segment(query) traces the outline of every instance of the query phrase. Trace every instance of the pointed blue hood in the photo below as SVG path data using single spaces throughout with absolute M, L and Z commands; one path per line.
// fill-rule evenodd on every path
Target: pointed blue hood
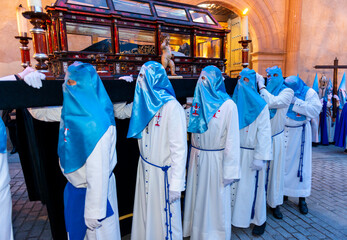
M 339 108 L 342 110 L 343 107 L 346 102 L 347 97 L 346 94 L 346 85 L 345 72 L 342 78 L 341 82 L 338 89 L 338 96 L 340 100 L 340 104 Z
M 238 109 L 239 119 L 239 128 L 242 129 L 247 126 L 254 122 L 266 105 L 266 103 L 263 98 L 261 98 L 257 91 L 256 82 L 256 72 L 253 70 L 248 69 L 250 68 L 244 68 L 240 73 L 241 78 L 238 80 L 238 84 L 235 88 L 234 93 L 232 99 L 236 104 Z M 245 80 L 246 77 L 249 81 L 247 83 Z
M 314 81 L 312 87 L 312 89 L 316 91 L 317 94 L 319 94 L 319 88 L 318 77 L 317 73 L 316 73 Z
M 227 94 L 224 83 L 224 79 L 221 72 L 217 67 L 213 66 L 206 66 L 202 71 L 198 80 L 195 90 L 194 97 L 192 105 L 188 127 L 188 132 L 197 133 L 203 133 L 207 131 L 209 122 L 217 111 L 226 100 L 230 99 L 230 96 Z
M 0 117 L 0 153 L 6 153 L 7 147 L 7 139 L 6 128 L 2 119 Z
M 149 61 L 143 65 L 138 76 L 135 91 L 133 106 L 132 111 L 127 138 L 142 138 L 142 131 L 148 124 L 155 115 L 160 108 L 168 101 L 176 99 L 175 96 L 174 90 L 168 78 L 165 70 L 161 64 L 153 61 Z
M 294 96 L 298 98 L 298 99 L 305 100 L 305 98 L 306 94 L 309 89 L 309 88 L 299 77 L 295 76 L 290 76 L 285 79 L 285 85 L 290 88 L 294 91 Z M 287 115 L 290 118 L 297 121 L 302 121 L 306 120 L 306 116 L 302 115 L 299 114 L 293 111 L 292 109 L 294 105 L 292 103 L 289 107 Z
M 69 66 L 63 86 L 63 104 L 59 135 L 58 150 L 58 154 L 60 158 L 60 163 L 65 173 L 70 173 L 75 171 L 82 167 L 100 139 L 111 125 L 115 125 L 112 103 L 96 71 L 92 65 L 86 63 L 76 62 Z M 77 84 L 73 86 L 68 85 L 66 81 L 70 79 L 76 81 Z
M 275 67 L 268 68 L 266 69 L 267 75 L 267 89 L 269 92 L 270 93 L 275 96 L 278 96 L 281 91 L 286 88 L 285 83 L 284 85 L 284 80 L 281 69 L 277 66 L 273 66 Z M 277 111 L 277 109 L 270 109 L 270 118 L 272 119 L 275 115 Z

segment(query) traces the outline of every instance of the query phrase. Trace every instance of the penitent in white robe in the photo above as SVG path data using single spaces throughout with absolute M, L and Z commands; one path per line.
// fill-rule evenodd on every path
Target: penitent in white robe
M 241 178 L 239 182 L 235 183 L 231 186 L 232 198 L 232 225 L 236 227 L 247 228 L 253 223 L 259 226 L 263 224 L 266 220 L 266 196 L 265 191 L 266 171 L 265 167 L 260 171 L 253 171 L 251 167 L 253 160 L 272 160 L 271 128 L 268 105 L 267 104 L 252 124 L 240 130 L 241 162 Z M 252 207 L 255 197 L 256 173 L 259 172 L 258 185 L 255 206 L 255 214 L 253 220 L 251 217 Z
M 118 208 L 115 177 L 112 172 L 117 163 L 116 146 L 116 127 L 111 125 L 98 142 L 84 165 L 79 169 L 71 173 L 65 174 L 64 175 L 71 184 L 77 188 L 87 188 L 84 217 L 86 218 L 97 219 L 103 219 L 101 227 L 92 231 L 87 228 L 85 239 L 89 240 L 106 239 L 121 239 L 119 223 Z M 29 110 L 33 117 L 42 121 L 60 121 L 61 107 L 57 107 L 53 108 L 49 108 L 31 109 Z M 108 218 L 104 219 L 106 215 L 107 200 L 108 198 L 114 214 Z
M 0 231 L 0 239 L 4 239 L 13 240 L 12 216 L 12 204 L 10 188 L 10 178 L 7 159 L 7 152 L 5 153 L 0 153 L 0 208 L 1 212 L 0 217 L 0 224 L 1 222 Z
M 170 240 L 170 227 L 172 232 L 172 240 L 182 239 L 182 227 L 180 201 L 176 201 L 168 206 L 166 204 L 165 191 L 166 187 L 164 171 L 158 167 L 170 166 L 167 172 L 170 191 L 180 192 L 185 189 L 185 171 L 187 155 L 187 145 L 186 122 L 184 110 L 176 100 L 171 100 L 162 106 L 146 127 L 142 132 L 142 138 L 138 140 L 140 155 L 138 166 L 132 228 L 131 239 L 136 240 L 162 240 L 168 235 Z M 170 210 L 172 217 L 168 215 Z M 167 229 L 166 222 L 169 225 Z
M 190 240 L 230 240 L 231 238 L 231 201 L 230 185 L 225 187 L 223 183 L 223 179 L 240 179 L 241 170 L 240 167 L 240 144 L 239 135 L 238 112 L 236 104 L 231 99 L 224 102 L 208 124 L 208 130 L 202 134 L 192 133 L 192 146 L 190 154 L 187 187 L 185 197 L 185 204 L 183 228 L 184 230 L 184 237 L 190 236 Z M 205 151 L 207 150 L 218 150 L 216 151 Z
M 294 197 L 309 197 L 311 190 L 312 160 L 312 139 L 310 120 L 318 116 L 322 107 L 317 94 L 313 89 L 309 89 L 306 94 L 305 101 L 297 99 L 292 109 L 299 114 L 306 116 L 306 121 L 296 121 L 286 116 L 286 125 L 284 134 L 284 138 L 286 151 L 284 186 L 284 195 Z M 302 176 L 302 181 L 301 183 L 298 174 L 302 141 L 303 126 L 305 126 L 305 132 L 304 130 L 305 137 L 303 145 L 304 146 Z
M 270 109 L 277 109 L 275 116 L 270 120 L 271 124 L 272 146 L 273 160 L 269 162 L 266 168 L 267 176 L 266 174 L 267 185 L 267 202 L 270 207 L 274 208 L 279 205 L 283 204 L 284 171 L 285 162 L 284 131 L 286 115 L 290 104 L 294 94 L 293 90 L 289 88 L 286 88 L 280 92 L 278 96 L 274 96 L 265 89 L 261 89 L 260 95 L 267 103 Z

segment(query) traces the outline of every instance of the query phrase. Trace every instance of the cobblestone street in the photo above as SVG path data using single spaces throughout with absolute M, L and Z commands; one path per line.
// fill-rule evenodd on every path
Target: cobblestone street
M 275 220 L 270 213 L 268 215 L 266 231 L 262 237 L 255 238 L 251 234 L 251 229 L 239 229 L 233 228 L 232 239 L 341 239 L 347 239 L 347 209 L 346 205 L 347 201 L 347 156 L 341 148 L 337 148 L 332 146 L 320 146 L 313 149 L 313 168 L 312 191 L 311 195 L 307 200 L 309 211 L 307 215 L 300 214 L 297 207 L 297 199 L 290 198 L 281 208 L 284 216 L 283 220 Z M 13 223 L 15 240 L 34 239 L 51 239 L 50 228 L 46 207 L 39 202 L 29 202 L 23 175 L 17 154 L 9 156 L 11 180 L 11 187 L 13 206 Z M 122 239 L 129 239 L 128 235 Z

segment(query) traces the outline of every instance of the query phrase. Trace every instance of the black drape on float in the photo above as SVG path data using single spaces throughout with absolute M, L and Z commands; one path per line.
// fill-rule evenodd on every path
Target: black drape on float
M 61 172 L 57 152 L 59 128 L 59 123 L 45 122 L 34 119 L 25 108 L 30 107 L 56 106 L 62 104 L 62 93 L 61 86 L 64 81 L 44 81 L 43 86 L 40 90 L 34 89 L 28 86 L 23 82 L 0 82 L 0 109 L 4 109 L 17 108 L 17 120 L 19 148 L 19 154 L 30 201 L 35 201 L 39 200 L 46 204 L 50 222 L 52 235 L 55 240 L 67 240 L 64 219 L 63 192 L 67 181 Z M 117 139 L 117 156 L 118 162 L 114 171 L 116 178 L 117 187 L 118 207 L 120 219 L 121 235 L 123 236 L 130 233 L 131 227 L 137 168 L 139 156 L 139 151 L 136 139 L 126 139 L 128 128 L 129 120 L 120 120 L 116 119 Z M 107 80 L 103 82 L 112 102 L 132 101 L 136 82 L 130 83 L 123 81 L 117 81 Z M 178 79 L 171 81 L 177 97 L 182 104 L 185 100 L 185 97 L 193 96 L 197 79 Z M 226 78 L 225 83 L 228 94 L 231 94 L 236 84 L 236 79 Z

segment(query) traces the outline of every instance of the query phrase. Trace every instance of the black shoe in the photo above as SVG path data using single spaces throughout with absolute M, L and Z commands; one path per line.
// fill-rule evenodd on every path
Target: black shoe
M 260 226 L 254 225 L 252 232 L 253 235 L 258 236 L 262 235 L 264 233 L 266 225 L 266 222 L 263 222 L 265 223 Z
M 319 144 L 320 143 L 312 142 L 312 146 L 315 147 L 317 147 Z
M 345 149 L 344 152 L 347 153 L 347 149 Z
M 300 213 L 304 214 L 305 216 L 308 212 L 308 208 L 307 205 L 305 201 L 305 198 L 299 198 L 299 209 Z
M 283 219 L 283 215 L 280 210 L 280 207 L 278 206 L 275 207 L 277 208 L 271 208 L 273 215 L 276 219 Z
M 284 201 L 288 201 L 288 196 L 284 196 L 283 199 Z
M 16 147 L 13 147 L 12 152 L 11 150 L 10 154 L 14 154 L 18 152 L 17 151 Z

